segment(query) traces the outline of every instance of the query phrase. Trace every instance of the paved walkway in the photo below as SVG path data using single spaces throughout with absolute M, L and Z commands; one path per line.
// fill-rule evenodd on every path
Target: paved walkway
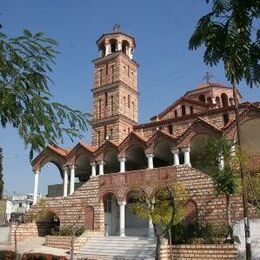
M 43 237 L 35 237 L 32 239 L 27 240 L 19 242 L 18 243 L 18 252 L 20 253 L 31 252 L 46 253 L 61 256 L 69 256 L 69 254 L 68 250 L 61 249 L 49 247 L 44 246 L 45 238 Z M 12 245 L 6 245 L 0 244 L 0 250 L 13 250 L 14 252 L 14 246 Z

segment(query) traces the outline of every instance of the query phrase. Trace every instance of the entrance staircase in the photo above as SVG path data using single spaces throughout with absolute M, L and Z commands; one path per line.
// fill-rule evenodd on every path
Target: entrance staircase
M 155 260 L 156 245 L 155 240 L 142 237 L 128 237 L 110 236 L 105 237 L 94 237 L 87 241 L 87 242 L 80 250 L 77 254 L 77 259 L 100 260 L 133 260 Z

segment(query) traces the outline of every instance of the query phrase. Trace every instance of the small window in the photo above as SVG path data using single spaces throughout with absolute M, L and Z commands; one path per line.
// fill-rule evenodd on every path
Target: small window
M 100 119 L 101 118 L 101 114 L 102 112 L 101 111 L 101 107 L 102 103 L 100 102 L 102 102 L 100 98 L 98 101 L 98 118 Z
M 223 114 L 223 116 L 224 126 L 228 124 L 229 120 L 229 115 L 227 114 Z
M 205 96 L 204 95 L 200 95 L 199 97 L 199 101 L 205 103 Z
M 193 114 L 194 110 L 192 106 L 190 106 L 190 114 Z
M 106 76 L 108 73 L 108 63 L 106 63 Z
M 212 103 L 212 98 L 211 97 L 207 97 L 207 102 L 208 104 L 212 104 L 213 102 Z
M 115 114 L 114 113 L 114 97 L 112 96 L 110 97 L 111 109 L 111 115 Z
M 130 108 L 130 95 L 128 95 L 128 108 Z
M 111 127 L 110 132 L 109 140 L 110 139 L 114 138 L 113 137 L 113 129 Z
M 173 128 L 172 124 L 170 125 L 168 125 L 168 131 L 171 136 L 173 133 Z
M 108 139 L 107 138 L 107 126 L 104 126 L 104 140 Z
M 181 108 L 182 110 L 182 115 L 185 116 L 186 114 L 186 108 L 184 104 Z
M 174 114 L 175 118 L 178 117 L 178 111 L 176 110 L 175 109 Z
M 102 86 L 102 80 L 103 82 L 102 75 L 102 69 L 100 69 L 99 72 L 99 86 Z
M 111 78 L 112 84 L 114 81 L 115 66 L 114 65 L 111 65 Z
M 22 203 L 19 203 L 19 208 L 22 208 Z
M 105 93 L 105 106 L 109 105 L 108 104 L 108 93 Z
M 128 64 L 128 78 L 130 74 L 130 68 Z

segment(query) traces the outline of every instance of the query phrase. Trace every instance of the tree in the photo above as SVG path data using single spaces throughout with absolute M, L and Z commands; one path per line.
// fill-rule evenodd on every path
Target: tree
M 30 146 L 30 158 L 33 158 L 33 152 L 45 147 L 48 143 L 55 145 L 59 142 L 64 140 L 64 136 L 68 136 L 71 140 L 82 137 L 82 132 L 87 130 L 89 123 L 89 114 L 71 108 L 65 105 L 52 101 L 53 98 L 50 92 L 49 85 L 52 81 L 49 75 L 51 73 L 55 58 L 58 53 L 56 49 L 57 43 L 55 40 L 45 37 L 43 33 L 32 34 L 29 30 L 24 30 L 23 35 L 15 38 L 10 38 L 0 32 L 0 120 L 2 128 L 10 125 L 17 129 L 20 137 L 24 142 L 26 146 Z
M 231 196 L 235 194 L 239 189 L 239 176 L 237 172 L 237 161 L 235 156 L 232 152 L 233 147 L 233 143 L 229 141 L 224 137 L 218 138 L 209 138 L 205 140 L 205 147 L 203 155 L 203 163 L 209 169 L 209 173 L 213 180 L 217 194 L 218 195 L 224 195 L 226 199 L 226 220 L 228 224 L 229 230 L 229 235 L 232 241 L 233 239 L 233 232 L 231 220 L 230 208 L 230 204 Z M 220 166 L 220 160 L 224 160 L 224 165 Z
M 3 151 L 1 147 L 0 148 L 0 201 L 3 197 L 4 184 L 3 177 Z
M 236 85 L 244 78 L 251 88 L 255 84 L 260 84 L 260 29 L 254 27 L 257 23 L 259 19 L 260 7 L 260 1 L 258 0 L 207 0 L 207 3 L 212 2 L 212 8 L 211 12 L 199 19 L 197 27 L 190 38 L 189 45 L 189 49 L 196 49 L 203 45 L 206 49 L 204 55 L 204 62 L 211 66 L 216 65 L 222 60 L 226 76 L 233 86 L 233 91 L 236 116 L 237 138 L 238 150 L 241 150 L 241 133 L 239 121 L 239 112 Z M 250 230 L 248 216 L 248 203 L 246 184 L 246 177 L 241 163 L 240 170 L 242 183 L 243 193 L 244 223 L 246 242 L 246 251 L 247 259 L 251 259 Z
M 137 215 L 141 218 L 147 220 L 152 220 L 154 231 L 156 238 L 156 259 L 160 259 L 160 251 L 161 239 L 169 233 L 172 226 L 181 222 L 184 218 L 186 214 L 187 193 L 184 186 L 180 184 L 172 185 L 174 184 L 165 186 L 158 185 L 156 192 L 153 196 L 149 196 L 141 189 L 136 189 L 131 198 L 131 202 L 129 206 L 133 213 Z

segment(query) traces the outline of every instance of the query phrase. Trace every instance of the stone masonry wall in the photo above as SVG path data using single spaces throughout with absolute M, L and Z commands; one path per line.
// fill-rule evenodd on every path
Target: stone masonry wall
M 234 260 L 237 259 L 237 250 L 235 246 L 234 245 L 220 244 L 213 245 L 204 244 L 198 245 L 200 244 L 196 245 L 174 245 L 170 247 L 169 245 L 163 245 L 161 248 L 161 259 L 164 260 L 168 260 L 173 259 L 177 260 L 179 259 L 183 259 L 190 260 L 188 259 L 197 260 L 202 260 L 209 259 L 213 260 L 222 259 Z

